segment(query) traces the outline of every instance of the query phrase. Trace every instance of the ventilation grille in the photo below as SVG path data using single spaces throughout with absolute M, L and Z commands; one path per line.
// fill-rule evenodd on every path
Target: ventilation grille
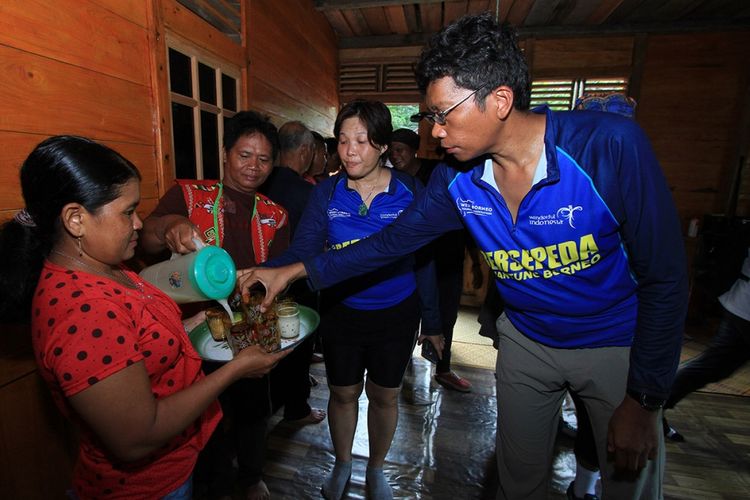
M 339 90 L 340 94 L 373 93 L 393 93 L 414 92 L 418 91 L 411 64 L 372 64 L 342 64 L 340 68 Z
M 623 78 L 594 78 L 590 79 L 567 80 L 563 79 L 536 80 L 532 82 L 531 93 L 531 108 L 546 104 L 553 110 L 569 110 L 573 108 L 577 99 L 585 93 L 590 94 L 605 94 L 618 93 L 627 94 L 627 80 Z

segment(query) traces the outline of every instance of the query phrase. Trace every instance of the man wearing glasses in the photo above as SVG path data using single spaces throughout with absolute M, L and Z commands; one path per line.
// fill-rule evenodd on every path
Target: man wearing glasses
M 527 66 L 511 30 L 499 26 L 490 14 L 464 17 L 436 34 L 422 53 L 415 71 L 429 111 L 417 116 L 433 123 L 432 134 L 448 154 L 469 167 L 459 169 L 438 165 L 427 188 L 392 225 L 358 244 L 273 271 L 241 271 L 242 286 L 261 280 L 268 290 L 267 302 L 290 280 L 305 276 L 317 288 L 375 269 L 450 230 L 467 226 L 492 271 L 506 310 L 497 321 L 500 354 L 497 363 L 498 445 L 499 499 L 547 499 L 554 440 L 562 398 L 567 390 L 577 393 L 586 405 L 596 440 L 605 498 L 661 498 L 664 460 L 663 437 L 657 425 L 678 363 L 687 298 L 686 264 L 680 228 L 672 197 L 647 138 L 635 121 L 605 112 L 553 112 L 546 108 L 529 111 L 529 83 Z M 571 487 L 568 498 L 583 497 Z

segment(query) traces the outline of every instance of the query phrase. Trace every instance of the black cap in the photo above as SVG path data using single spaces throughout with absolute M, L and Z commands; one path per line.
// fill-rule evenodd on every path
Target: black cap
M 401 128 L 393 131 L 392 135 L 391 142 L 398 142 L 403 143 L 415 150 L 419 150 L 420 140 L 419 135 L 410 129 Z

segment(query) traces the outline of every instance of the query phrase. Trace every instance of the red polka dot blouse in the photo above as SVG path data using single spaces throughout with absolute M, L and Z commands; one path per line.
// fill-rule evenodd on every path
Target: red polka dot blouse
M 75 413 L 67 399 L 133 363 L 143 362 L 150 378 L 154 398 L 164 398 L 202 379 L 201 361 L 185 333 L 176 304 L 149 283 L 143 283 L 142 291 L 127 288 L 114 281 L 81 271 L 72 271 L 46 261 L 35 294 L 32 307 L 32 330 L 34 350 L 41 374 L 50 388 L 58 408 L 81 427 L 79 455 L 74 472 L 73 486 L 80 498 L 160 498 L 182 484 L 191 474 L 199 451 L 205 444 L 221 417 L 218 403 L 212 404 L 196 422 L 147 459 L 134 463 L 118 463 L 101 445 L 94 433 Z M 126 270 L 127 275 L 136 282 L 142 282 L 136 274 Z

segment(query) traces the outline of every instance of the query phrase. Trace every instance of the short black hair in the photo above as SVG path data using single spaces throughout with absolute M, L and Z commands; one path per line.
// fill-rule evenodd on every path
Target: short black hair
M 353 117 L 358 117 L 366 126 L 368 133 L 368 140 L 373 147 L 389 146 L 391 142 L 392 128 L 391 115 L 390 111 L 386 105 L 379 101 L 373 101 L 361 99 L 356 99 L 343 106 L 336 119 L 334 127 L 334 134 L 337 139 L 340 133 L 342 123 L 347 119 Z
M 421 53 L 415 67 L 415 75 L 420 92 L 424 95 L 430 83 L 444 77 L 451 77 L 459 87 L 474 90 L 484 86 L 475 96 L 475 101 L 483 110 L 484 100 L 494 88 L 503 85 L 510 87 L 514 94 L 514 107 L 521 110 L 528 110 L 530 102 L 530 83 L 527 63 L 518 45 L 516 31 L 508 25 L 499 25 L 491 13 L 487 12 L 482 14 L 465 16 L 446 27 L 432 37 Z
M 311 131 L 312 134 L 316 142 L 319 142 L 325 144 L 325 140 L 321 134 L 316 131 Z
M 334 137 L 329 137 L 324 139 L 327 151 L 329 155 L 334 153 L 337 151 L 338 139 Z
M 225 122 L 223 138 L 224 148 L 228 153 L 241 137 L 258 133 L 264 136 L 271 143 L 273 160 L 276 160 L 280 147 L 278 129 L 270 122 L 269 117 L 253 111 L 240 111 Z
M 410 129 L 400 128 L 393 131 L 392 136 L 392 142 L 399 142 L 405 144 L 415 151 L 419 149 L 420 143 L 420 137 L 417 133 Z

